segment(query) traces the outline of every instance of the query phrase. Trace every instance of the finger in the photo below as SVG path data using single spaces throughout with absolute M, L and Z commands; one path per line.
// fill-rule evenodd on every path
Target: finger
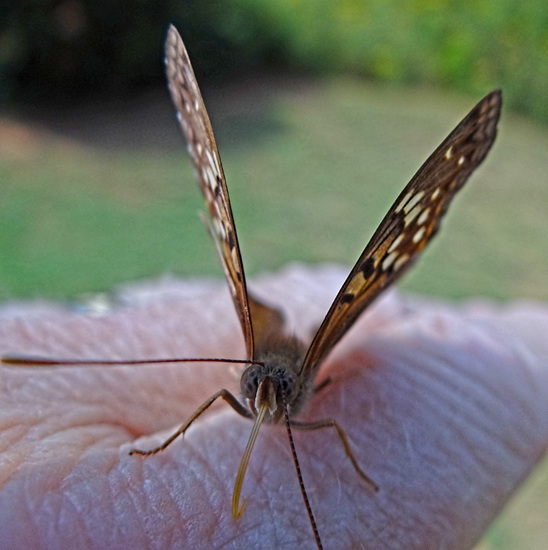
M 507 497 L 546 448 L 546 387 L 545 373 L 532 358 L 542 343 L 534 341 L 521 346 L 500 336 L 499 310 L 483 312 L 474 324 L 469 321 L 476 314 L 385 299 L 374 308 L 338 348 L 319 376 L 330 375 L 334 381 L 311 401 L 306 418 L 333 417 L 344 427 L 363 470 L 382 488 L 374 497 L 361 484 L 334 435 L 325 431 L 295 434 L 305 482 L 325 546 L 343 548 L 359 544 L 409 548 L 466 547 L 475 541 Z M 123 545 L 150 546 L 161 541 L 167 548 L 183 541 L 195 549 L 232 540 L 244 548 L 262 540 L 273 544 L 315 547 L 295 477 L 283 427 L 266 427 L 257 444 L 243 491 L 250 501 L 239 523 L 230 517 L 230 496 L 235 473 L 249 433 L 249 423 L 225 409 L 218 409 L 197 422 L 185 439 L 154 458 L 144 460 L 125 456 L 135 437 L 180 423 L 198 404 L 222 385 L 234 383 L 232 370 L 178 365 L 171 367 L 63 370 L 9 369 L 4 379 L 6 448 L 0 516 L 6 536 L 25 536 L 30 546 L 38 542 L 61 546 L 80 535 L 92 547 Z M 4 346 L 18 342 L 34 351 L 42 345 L 54 352 L 90 354 L 90 350 L 133 357 L 161 353 L 183 355 L 184 351 L 238 353 L 237 320 L 217 293 L 191 301 L 199 286 L 186 292 L 157 292 L 152 299 L 134 299 L 139 307 L 101 319 L 36 319 L 10 325 L 11 335 L 4 331 Z M 289 319 L 307 333 L 340 281 L 332 270 L 315 275 L 297 269 L 258 284 L 267 295 L 278 288 L 281 298 L 294 305 Z M 507 317 L 506 329 L 518 316 L 526 327 L 527 313 L 520 309 Z M 138 442 L 154 446 L 169 430 Z M 51 529 L 51 515 L 63 519 L 63 529 Z

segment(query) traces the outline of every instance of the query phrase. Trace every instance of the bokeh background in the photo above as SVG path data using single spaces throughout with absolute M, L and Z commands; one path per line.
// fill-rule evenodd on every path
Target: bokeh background
M 221 275 L 216 254 L 196 214 L 203 205 L 165 87 L 162 47 L 168 22 L 175 23 L 185 40 L 213 122 L 226 173 L 248 276 L 281 267 L 291 261 L 353 263 L 397 194 L 435 147 L 486 92 L 499 86 L 504 91 L 504 108 L 499 136 L 491 154 L 454 203 L 440 236 L 399 286 L 410 291 L 456 299 L 481 296 L 498 300 L 548 298 L 548 4 L 544 1 L 493 0 L 475 1 L 416 0 L 404 3 L 391 0 L 63 0 L 3 1 L 0 10 L 0 301 L 39 297 L 86 303 L 88 293 L 109 292 L 122 282 L 169 273 L 179 276 Z M 548 538 L 548 465 L 546 459 L 499 517 L 477 548 L 486 549 L 545 549 Z

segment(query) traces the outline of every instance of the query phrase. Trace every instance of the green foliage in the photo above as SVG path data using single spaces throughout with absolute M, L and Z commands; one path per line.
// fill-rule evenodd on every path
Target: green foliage
M 548 102 L 545 97 L 548 83 L 548 3 L 543 0 L 524 2 L 520 0 L 463 0 L 457 3 L 445 0 L 416 0 L 408 2 L 393 0 L 268 0 L 239 0 L 250 12 L 260 11 L 264 20 L 269 20 L 272 34 L 282 37 L 288 59 L 297 68 L 312 69 L 323 72 L 354 72 L 387 82 L 433 84 L 479 93 L 495 87 L 504 88 L 506 104 L 548 122 Z
M 460 0 L 414 0 L 407 2 L 392 0 L 210 0 L 45 0 L 30 2 L 7 0 L 0 9 L 0 97 L 52 100 L 72 98 L 91 92 L 124 93 L 136 87 L 164 82 L 161 64 L 163 38 L 168 22 L 176 23 L 189 47 L 202 83 L 236 71 L 269 65 L 288 67 L 300 72 L 350 72 L 393 83 L 416 83 L 455 88 L 477 94 L 494 87 L 504 88 L 506 105 L 548 122 L 548 103 L 544 94 L 548 86 L 548 3 L 544 0 Z

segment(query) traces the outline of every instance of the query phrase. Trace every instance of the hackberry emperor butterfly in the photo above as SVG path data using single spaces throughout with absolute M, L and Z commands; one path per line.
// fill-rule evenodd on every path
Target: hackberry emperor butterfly
M 221 389 L 204 402 L 181 428 L 159 447 L 148 451 L 132 450 L 134 454 L 149 455 L 161 451 L 186 430 L 220 396 L 238 413 L 255 421 L 238 473 L 233 494 L 232 511 L 235 518 L 240 518 L 245 503 L 240 507 L 240 493 L 248 461 L 261 424 L 265 422 L 278 423 L 283 417 L 286 423 L 301 489 L 317 545 L 321 549 L 321 540 L 302 480 L 289 426 L 307 430 L 331 427 L 335 429 L 347 455 L 359 475 L 371 489 L 377 487 L 360 468 L 343 430 L 334 419 L 324 419 L 313 422 L 300 422 L 295 419 L 315 390 L 314 379 L 323 360 L 369 304 L 407 269 L 436 232 L 452 198 L 485 157 L 494 141 L 501 107 L 501 92 L 495 90 L 483 98 L 439 146 L 406 186 L 389 210 L 347 278 L 308 348 L 302 342 L 285 334 L 282 315 L 277 311 L 259 302 L 248 293 L 240 251 L 226 183 L 212 128 L 187 52 L 176 29 L 170 26 L 166 43 L 166 63 L 169 87 L 197 174 L 211 219 L 207 226 L 218 250 L 231 294 L 243 331 L 246 348 L 246 359 L 238 362 L 248 364 L 241 377 L 241 389 L 244 405 L 226 389 Z M 4 362 L 22 363 L 61 364 L 65 361 L 27 360 L 20 358 L 3 358 Z M 78 361 L 77 363 L 109 363 L 109 361 Z M 152 361 L 140 360 L 123 363 L 144 363 Z

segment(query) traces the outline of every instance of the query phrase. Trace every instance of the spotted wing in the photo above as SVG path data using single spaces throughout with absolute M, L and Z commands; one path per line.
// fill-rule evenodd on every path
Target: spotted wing
M 460 123 L 426 161 L 403 190 L 382 221 L 340 290 L 314 338 L 303 363 L 302 372 L 315 372 L 322 360 L 352 325 L 365 308 L 388 286 L 394 282 L 414 261 L 420 252 L 438 230 L 442 218 L 455 194 L 484 159 L 495 140 L 502 99 L 500 91 L 495 90 L 484 97 Z
M 253 356 L 253 333 L 244 271 L 226 182 L 218 150 L 209 118 L 186 49 L 178 32 L 172 24 L 168 30 L 165 47 L 165 59 L 169 90 L 177 111 L 178 119 L 188 143 L 188 149 L 192 158 L 200 185 L 211 219 L 211 234 L 220 253 L 222 263 L 229 289 L 243 329 L 248 359 Z

